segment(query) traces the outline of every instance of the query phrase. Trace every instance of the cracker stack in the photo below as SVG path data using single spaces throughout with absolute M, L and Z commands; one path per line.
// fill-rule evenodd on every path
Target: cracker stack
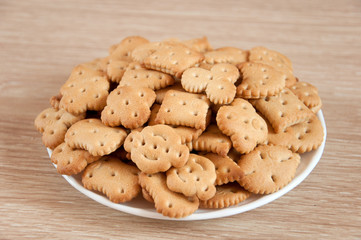
M 181 218 L 192 214 L 199 208 L 223 208 L 238 204 L 253 194 L 269 194 L 277 191 L 289 183 L 294 177 L 301 158 L 299 154 L 317 149 L 323 141 L 323 129 L 315 113 L 321 108 L 322 104 L 316 88 L 307 82 L 299 82 L 294 75 L 291 61 L 281 53 L 262 47 L 256 47 L 247 51 L 233 47 L 212 48 L 206 37 L 184 41 L 174 39 L 160 42 L 150 42 L 143 37 L 131 36 L 110 47 L 109 56 L 80 64 L 74 68 L 58 94 L 50 99 L 51 106 L 39 114 L 35 120 L 35 126 L 42 135 L 43 144 L 54 151 L 50 160 L 56 164 L 58 173 L 68 175 L 81 174 L 84 188 L 101 192 L 115 203 L 130 201 L 142 192 L 145 199 L 153 203 L 157 211 L 168 217 Z

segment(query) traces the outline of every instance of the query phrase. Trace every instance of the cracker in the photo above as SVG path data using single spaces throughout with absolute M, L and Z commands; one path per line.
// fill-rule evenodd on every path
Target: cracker
M 131 153 L 131 159 L 138 167 L 142 172 L 149 173 L 154 173 L 167 171 L 171 166 L 181 167 L 185 164 L 189 156 L 189 149 L 185 146 L 181 144 L 181 138 L 171 127 L 164 125 L 147 126 L 141 132 L 133 132 L 126 140 L 124 144 L 124 148 L 126 151 Z
M 317 107 L 316 109 L 320 109 L 322 105 L 322 102 L 320 96 L 319 96 L 317 88 L 311 84 L 306 82 L 298 82 L 293 85 L 293 86 L 289 88 L 306 106 L 312 110 L 312 108 Z
M 129 36 L 131 37 L 127 37 L 120 42 L 120 43 L 115 46 L 110 47 L 110 58 L 114 60 L 122 60 L 131 61 L 131 54 L 134 49 L 139 46 L 149 43 L 150 42 L 146 39 L 142 37 L 138 36 Z
M 175 132 L 181 137 L 181 143 L 184 144 L 188 142 L 190 142 L 196 139 L 202 134 L 202 130 L 183 126 L 169 125 L 168 126 L 172 127 Z M 148 123 L 149 126 L 157 125 L 157 123 L 155 121 L 155 119 L 159 111 L 161 105 L 155 104 L 152 106 L 151 113 Z
M 99 160 L 87 166 L 83 173 L 82 178 L 82 182 L 85 188 L 91 190 L 95 190 L 101 192 L 107 196 L 109 200 L 115 203 L 118 203 L 130 201 L 138 195 L 141 189 L 138 180 L 138 176 L 139 170 L 135 167 L 124 163 L 120 160 L 114 157 L 103 157 Z
M 147 189 L 146 191 L 143 187 L 142 190 L 142 195 L 145 200 L 151 203 L 154 203 L 154 201 L 152 197 L 147 191 Z
M 242 63 L 247 61 L 248 57 L 248 51 L 245 51 L 241 49 L 233 47 L 223 47 L 215 50 L 204 53 L 205 59 L 204 57 L 204 62 L 208 64 L 227 63 L 235 65 Z
M 66 110 L 60 109 L 48 108 L 39 113 L 35 120 L 34 124 L 37 129 L 42 135 L 42 141 L 45 146 L 51 149 L 53 149 L 63 142 L 66 133 L 69 127 L 80 120 L 84 119 L 85 115 L 84 113 L 78 115 L 74 115 L 65 111 Z
M 167 74 L 160 72 L 143 68 L 135 68 L 137 69 L 128 68 L 125 72 L 123 76 L 121 81 L 119 82 L 119 86 L 126 86 L 143 87 L 147 87 L 156 90 L 167 87 L 167 86 L 171 85 L 175 82 L 174 81 L 173 77 Z
M 214 197 L 205 201 L 200 201 L 200 207 L 203 208 L 211 208 L 215 209 L 224 208 L 236 205 L 245 200 L 251 196 L 251 193 L 243 189 L 238 183 L 234 182 L 233 183 L 223 184 L 225 185 L 216 186 L 216 193 Z
M 191 127 L 193 128 L 205 130 L 209 120 L 210 120 L 210 113 L 208 113 L 210 102 L 204 95 L 171 90 L 166 93 L 160 109 L 155 120 L 156 123 L 161 124 L 178 125 Z
M 65 175 L 72 175 L 77 174 L 84 170 L 87 165 L 91 163 L 100 159 L 100 156 L 92 156 L 88 151 L 80 149 L 75 149 L 71 148 L 64 142 L 56 147 L 52 153 L 51 157 L 51 161 L 55 164 L 57 164 L 57 169 L 58 173 Z
M 269 132 L 268 133 L 268 143 L 271 144 L 285 146 L 290 149 L 294 152 L 301 153 L 308 152 L 317 149 L 322 143 L 324 135 L 322 125 L 320 121 L 315 114 L 308 121 L 302 122 L 295 125 L 289 127 L 283 132 L 276 133 L 270 125 L 268 128 Z
M 217 185 L 221 185 L 240 180 L 241 177 L 243 173 L 237 163 L 227 156 L 221 156 L 217 154 L 211 153 L 207 153 L 207 154 L 203 156 L 205 157 L 212 161 L 215 166 L 216 173 L 217 177 L 215 183 Z
M 161 104 L 164 98 L 166 93 L 170 90 L 183 91 L 183 92 L 185 91 L 182 86 L 180 82 L 175 82 L 175 84 L 159 90 L 155 91 L 156 95 L 156 98 L 155 102 L 159 104 Z
M 208 51 L 212 50 L 212 48 L 209 42 L 207 37 L 203 36 L 205 37 L 200 38 L 190 39 L 191 40 L 182 41 L 182 43 L 193 50 L 203 53 Z
M 240 158 L 242 154 L 237 151 L 237 150 L 232 147 L 229 152 L 227 156 L 233 160 L 233 161 L 237 162 Z
M 112 60 L 107 66 L 107 74 L 109 78 L 110 81 L 117 83 L 119 83 L 121 80 L 130 62 L 125 60 Z
M 171 44 L 175 41 L 165 41 L 161 42 L 151 42 L 139 46 L 134 49 L 131 55 L 133 61 L 135 62 L 144 63 L 144 60 L 157 50 L 156 49 L 165 45 Z
M 285 56 L 282 54 L 276 51 L 268 49 L 264 47 L 255 47 L 250 50 L 249 59 L 250 62 L 262 63 L 273 67 L 277 70 L 285 74 L 286 76 L 286 80 L 285 84 L 288 88 L 298 81 L 297 80 L 293 74 L 293 69 L 291 61 Z
M 240 70 L 242 78 L 242 82 L 237 86 L 237 96 L 244 98 L 262 98 L 268 96 L 272 96 L 278 94 L 285 86 L 285 81 L 286 75 L 278 71 L 272 67 L 261 63 L 256 63 L 248 62 L 242 64 L 238 66 Z
M 101 120 L 97 119 L 84 119 L 71 126 L 65 136 L 65 142 L 72 148 L 78 148 L 86 150 L 93 156 L 101 156 L 109 154 L 113 152 L 120 147 L 123 143 L 127 135 L 126 131 L 122 128 L 114 128 L 106 126 L 102 124 Z
M 60 101 L 62 97 L 62 96 L 63 95 L 59 94 L 55 96 L 52 96 L 49 101 L 51 106 L 55 109 L 57 110 L 59 109 Z
M 242 156 L 238 164 L 243 172 L 244 173 L 239 181 L 240 185 L 250 192 L 257 194 L 269 194 L 277 191 L 287 185 L 294 177 L 298 166 L 300 162 L 300 155 L 289 150 L 285 147 L 281 146 L 274 146 L 260 145 L 251 152 Z
M 251 102 L 259 112 L 261 112 L 270 123 L 276 132 L 282 132 L 288 127 L 298 123 L 306 121 L 312 117 L 315 114 L 305 106 L 289 89 L 285 88 L 279 94 L 275 96 L 267 97 L 263 99 L 252 100 Z
M 103 124 L 107 125 L 112 127 L 121 125 L 127 128 L 134 129 L 142 126 L 148 121 L 150 114 L 150 108 L 155 100 L 156 95 L 153 90 L 143 87 L 133 87 L 125 86 L 123 87 L 119 87 L 112 91 L 109 95 L 107 101 L 107 105 L 102 112 L 101 117 Z
M 169 189 L 166 184 L 166 177 L 164 173 L 151 174 L 141 173 L 139 175 L 139 182 L 142 188 L 146 190 L 152 198 L 154 202 L 155 206 L 157 212 L 165 216 L 173 218 L 182 218 L 190 215 L 195 212 L 198 208 L 199 202 L 198 198 L 194 197 L 190 198 L 183 195 L 179 193 L 176 193 L 170 190 Z
M 267 136 L 267 125 L 263 118 L 258 115 L 255 110 L 252 106 L 247 100 L 236 98 L 231 105 L 227 106 L 223 106 L 218 110 L 216 118 L 217 124 L 220 130 L 226 135 L 230 137 L 234 147 L 238 152 L 242 153 L 246 153 L 252 151 L 257 144 L 262 143 L 266 140 Z
M 217 64 L 212 67 L 210 71 L 202 68 L 190 68 L 186 70 L 182 76 L 181 82 L 184 89 L 189 92 L 196 93 L 201 93 L 205 91 L 208 97 L 212 103 L 217 104 L 228 104 L 232 102 L 236 92 L 236 88 L 234 84 L 239 76 L 239 72 L 237 68 L 233 65 L 229 64 Z
M 182 74 L 186 69 L 195 65 L 203 60 L 203 54 L 200 53 L 188 48 L 182 44 L 169 44 L 163 45 L 158 47 L 153 53 L 144 59 L 144 65 L 148 68 L 170 74 L 176 77 L 176 78 L 180 78 Z
M 183 167 L 173 168 L 167 171 L 167 185 L 170 190 L 184 194 L 186 196 L 197 196 L 201 200 L 205 200 L 209 199 L 213 197 L 216 191 L 214 184 L 216 177 L 216 173 L 214 164 L 208 159 L 204 157 L 194 154 L 190 154 L 187 163 Z
M 201 151 L 212 152 L 218 154 L 222 156 L 226 156 L 232 146 L 232 143 L 228 136 L 224 135 L 215 124 L 210 124 L 207 128 L 197 139 L 193 140 L 193 149 L 197 151 Z
M 61 108 L 73 114 L 79 114 L 87 111 L 88 110 L 100 111 L 105 107 L 107 96 L 108 98 L 109 83 L 104 73 L 103 72 L 94 70 L 83 65 L 79 65 L 74 68 L 69 78 L 63 86 L 61 87 L 60 92 L 62 95 L 60 102 L 60 108 Z

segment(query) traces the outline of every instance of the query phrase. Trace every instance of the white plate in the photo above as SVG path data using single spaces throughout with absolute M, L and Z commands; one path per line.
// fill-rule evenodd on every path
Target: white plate
M 296 172 L 295 178 L 286 186 L 280 190 L 272 194 L 266 195 L 254 195 L 238 205 L 222 209 L 198 209 L 196 212 L 189 216 L 184 218 L 178 219 L 169 218 L 157 213 L 153 205 L 142 198 L 141 194 L 130 202 L 126 203 L 117 204 L 110 201 L 104 196 L 97 192 L 88 190 L 84 188 L 81 182 L 81 174 L 70 176 L 63 175 L 64 178 L 76 189 L 90 198 L 104 205 L 120 211 L 139 216 L 156 219 L 171 220 L 180 220 L 184 221 L 195 220 L 201 220 L 225 217 L 237 214 L 251 210 L 264 205 L 282 196 L 302 182 L 311 172 L 320 159 L 324 150 L 326 138 L 326 126 L 321 109 L 317 114 L 317 115 L 321 122 L 324 130 L 324 137 L 322 145 L 317 150 L 310 152 L 301 155 L 301 162 Z M 48 149 L 49 156 L 51 156 L 51 150 Z

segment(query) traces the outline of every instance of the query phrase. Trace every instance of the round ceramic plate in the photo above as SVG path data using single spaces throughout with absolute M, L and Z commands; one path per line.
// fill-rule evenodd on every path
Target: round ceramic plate
M 201 220 L 225 217 L 237 214 L 251 210 L 264 205 L 280 197 L 288 192 L 299 184 L 309 175 L 320 159 L 324 150 L 326 138 L 326 127 L 322 111 L 318 111 L 317 115 L 321 122 L 324 130 L 324 137 L 322 145 L 317 150 L 303 154 L 301 154 L 301 162 L 297 170 L 295 178 L 286 186 L 280 190 L 272 194 L 266 195 L 253 195 L 243 202 L 235 206 L 222 209 L 199 209 L 194 213 L 187 217 L 179 219 L 168 218 L 156 212 L 154 205 L 144 200 L 141 194 L 130 202 L 118 204 L 109 201 L 105 196 L 98 192 L 88 190 L 84 188 L 81 182 L 81 174 L 70 176 L 63 175 L 64 178 L 76 189 L 90 198 L 102 204 L 117 210 L 135 215 L 149 218 L 169 220 L 180 220 L 184 221 L 195 220 Z M 49 156 L 51 156 L 51 150 L 48 149 Z

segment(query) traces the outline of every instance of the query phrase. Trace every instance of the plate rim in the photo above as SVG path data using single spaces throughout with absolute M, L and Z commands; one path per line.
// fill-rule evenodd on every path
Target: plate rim
M 317 116 L 321 122 L 323 128 L 324 134 L 323 142 L 322 143 L 316 151 L 314 156 L 304 171 L 297 176 L 288 184 L 277 192 L 263 196 L 251 202 L 244 205 L 212 210 L 212 211 L 193 213 L 193 214 L 183 218 L 169 218 L 157 212 L 155 208 L 151 210 L 137 208 L 135 207 L 114 203 L 99 193 L 94 192 L 85 188 L 77 182 L 73 176 L 62 175 L 65 180 L 72 186 L 80 192 L 95 201 L 101 204 L 116 210 L 141 217 L 163 220 L 180 221 L 205 220 L 231 216 L 252 210 L 267 204 L 279 198 L 300 184 L 313 170 L 320 160 L 323 154 L 326 142 L 327 133 L 325 120 L 323 115 L 322 110 L 318 110 Z M 50 158 L 52 152 L 49 148 L 47 149 Z M 52 165 L 56 168 L 56 164 Z

